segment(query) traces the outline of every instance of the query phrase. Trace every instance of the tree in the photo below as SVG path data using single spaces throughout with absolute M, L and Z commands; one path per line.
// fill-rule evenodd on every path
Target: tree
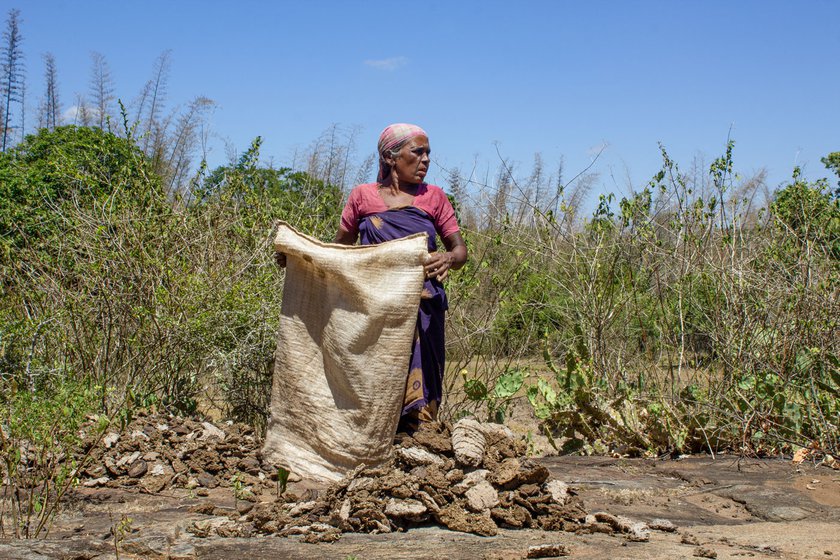
M 169 152 L 165 162 L 161 160 L 155 160 L 156 170 L 167 183 L 170 193 L 185 183 L 192 163 L 192 158 L 201 139 L 200 134 L 201 128 L 204 122 L 204 114 L 214 106 L 213 100 L 199 96 L 191 102 L 187 109 L 179 119 L 171 137 L 167 143 Z
M 461 173 L 460 169 L 456 167 L 452 167 L 446 172 L 447 188 L 451 202 L 458 218 L 458 222 L 463 228 L 472 229 L 475 227 L 475 219 L 468 203 L 465 188 L 466 182 Z
M 821 162 L 825 165 L 826 168 L 834 172 L 838 177 L 840 179 L 840 152 L 832 152 L 825 157 L 821 158 Z M 835 192 L 835 197 L 840 199 L 840 180 L 838 182 L 838 188 Z
M 25 81 L 21 81 L 20 96 L 21 101 L 20 106 L 21 111 L 20 116 L 20 139 L 24 138 L 26 135 L 26 123 L 25 116 L 26 103 L 25 105 L 26 94 Z
M 151 208 L 150 200 L 162 198 L 159 180 L 152 172 L 145 158 L 131 140 L 121 138 L 97 128 L 62 126 L 53 130 L 41 129 L 37 135 L 29 135 L 19 144 L 0 156 L 0 265 L 11 255 L 24 246 L 47 246 L 50 238 L 58 235 L 68 226 L 65 222 L 70 213 L 63 211 L 67 206 L 77 209 L 89 208 L 96 204 L 112 209 L 128 204 Z
M 459 168 L 454 167 L 447 171 L 447 180 L 449 192 L 458 204 L 462 204 L 464 201 L 464 182 Z
M 809 182 L 802 177 L 800 168 L 796 167 L 793 173 L 792 182 L 786 185 L 776 193 L 770 207 L 772 213 L 779 227 L 792 238 L 794 250 L 798 252 L 803 246 L 809 250 L 815 249 L 834 259 L 840 258 L 840 198 L 833 197 L 826 179 Z
M 45 92 L 39 109 L 38 122 L 39 128 L 45 128 L 52 130 L 61 124 L 61 110 L 58 92 L 56 63 L 54 55 L 51 53 L 44 54 L 45 70 Z
M 280 217 L 309 234 L 330 238 L 334 236 L 342 194 L 340 187 L 323 181 L 303 171 L 295 171 L 289 168 L 276 169 L 259 165 L 259 151 L 262 140 L 258 136 L 246 152 L 242 154 L 236 163 L 214 169 L 200 182 L 193 183 L 192 208 L 196 211 L 207 211 L 213 208 L 239 213 L 238 223 L 246 228 L 261 227 Z
M 114 99 L 114 87 L 109 66 L 105 58 L 101 53 L 91 52 L 92 64 L 90 88 L 92 100 L 96 110 L 96 119 L 98 127 L 104 129 L 106 121 L 110 115 Z
M 135 121 L 139 123 L 140 128 L 139 132 L 144 138 L 142 148 L 145 154 L 152 159 L 160 159 L 162 155 L 166 126 L 162 121 L 162 116 L 169 75 L 170 61 L 170 50 L 162 52 L 154 64 L 153 76 L 145 85 L 140 95 Z
M 3 47 L 0 56 L 2 60 L 2 74 L 0 78 L 0 101 L 2 105 L 2 146 L 0 150 L 4 152 L 11 143 L 10 134 L 13 128 L 11 122 L 12 113 L 11 108 L 13 103 L 23 104 L 23 54 L 21 49 L 22 37 L 20 33 L 20 27 L 19 10 L 13 9 L 9 13 L 6 29 L 3 34 Z
M 76 93 L 76 97 L 74 118 L 72 125 L 84 127 L 89 127 L 93 125 L 93 117 L 91 108 L 90 108 L 84 95 Z

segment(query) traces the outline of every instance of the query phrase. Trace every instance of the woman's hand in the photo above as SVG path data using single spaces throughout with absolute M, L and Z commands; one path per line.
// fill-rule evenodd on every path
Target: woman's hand
M 447 251 L 431 253 L 428 259 L 424 264 L 424 268 L 427 278 L 436 278 L 439 282 L 447 278 L 449 270 L 456 270 L 461 268 L 465 263 L 467 259 L 467 247 L 460 233 L 456 232 L 444 238 L 443 241 Z
M 448 275 L 449 270 L 451 269 L 454 261 L 454 255 L 450 252 L 436 252 L 430 254 L 424 265 L 424 269 L 427 279 L 435 278 L 439 281 L 443 281 Z
M 426 263 L 423 267 L 426 272 L 426 278 L 437 278 L 439 282 L 445 280 L 451 270 L 457 270 L 462 267 L 467 260 L 467 245 L 460 233 L 456 232 L 443 238 L 443 243 L 446 248 L 446 253 L 431 253 Z
M 276 251 L 274 254 L 274 258 L 277 265 L 281 268 L 285 268 L 286 266 L 286 256 L 283 252 Z

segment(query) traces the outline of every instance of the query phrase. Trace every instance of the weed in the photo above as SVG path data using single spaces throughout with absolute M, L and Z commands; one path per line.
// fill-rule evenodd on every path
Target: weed
M 499 423 L 504 423 L 512 400 L 522 387 L 525 380 L 528 375 L 527 371 L 521 368 L 509 368 L 496 378 L 492 389 L 488 389 L 485 383 L 478 378 L 471 378 L 466 368 L 460 372 L 464 382 L 464 391 L 468 399 L 477 403 L 483 403 L 486 407 L 488 421 Z
M 90 415 L 97 408 L 102 389 L 65 380 L 52 386 L 34 390 L 13 390 L 1 397 L 3 419 L 0 428 L 0 472 L 3 482 L 3 493 L 0 497 L 0 533 L 9 533 L 17 538 L 33 538 L 46 534 L 53 516 L 66 492 L 77 483 L 77 473 L 88 463 L 91 451 L 100 441 L 112 419 L 104 415 Z
M 133 519 L 124 514 L 122 514 L 119 521 L 112 526 L 111 531 L 114 538 L 114 548 L 116 559 L 119 560 L 120 556 L 120 546 L 124 540 L 127 534 L 129 534 L 133 531 L 132 527 Z
M 287 483 L 290 475 L 290 471 L 282 467 L 277 467 L 277 484 L 276 489 L 278 498 L 286 492 L 287 487 Z

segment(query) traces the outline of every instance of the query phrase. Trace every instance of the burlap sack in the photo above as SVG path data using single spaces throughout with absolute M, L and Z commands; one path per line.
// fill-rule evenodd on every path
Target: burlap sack
M 276 249 L 286 254 L 287 261 L 268 427 L 263 452 L 266 459 L 308 479 L 335 480 L 360 463 L 377 464 L 389 457 L 404 396 L 406 378 L 424 275 L 422 263 L 427 256 L 426 233 L 372 246 L 347 246 L 323 243 L 299 233 L 280 222 L 275 240 Z

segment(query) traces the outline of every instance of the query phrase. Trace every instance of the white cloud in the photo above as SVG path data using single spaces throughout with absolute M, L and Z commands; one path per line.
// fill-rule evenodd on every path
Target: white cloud
M 79 110 L 78 106 L 73 105 L 67 108 L 63 113 L 61 118 L 63 122 L 74 122 L 78 114 Z
M 394 71 L 408 64 L 408 58 L 401 56 L 395 57 L 377 60 L 365 60 L 364 64 L 373 68 L 385 71 Z
M 61 119 L 62 122 L 68 124 L 78 123 L 80 116 L 81 107 L 76 104 L 65 109 L 62 114 Z M 92 121 L 98 120 L 99 112 L 97 108 L 90 106 L 85 106 L 84 108 L 87 112 L 88 118 Z

